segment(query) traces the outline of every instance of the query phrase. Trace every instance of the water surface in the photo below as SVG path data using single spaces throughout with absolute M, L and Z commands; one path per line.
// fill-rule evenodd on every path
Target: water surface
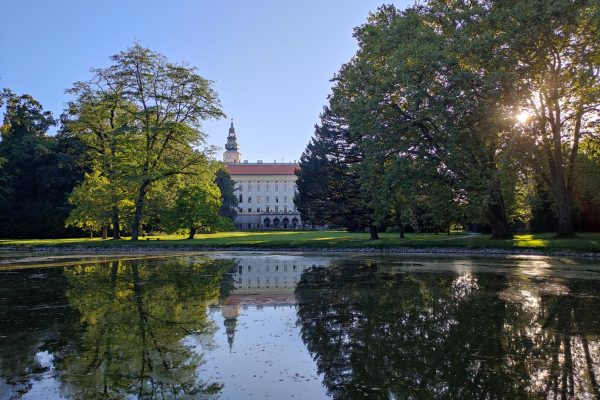
M 0 399 L 162 398 L 227 399 L 250 398 L 351 399 L 526 398 L 600 398 L 600 265 L 566 258 L 522 257 L 481 258 L 430 256 L 307 255 L 234 253 L 208 254 L 189 254 L 119 257 L 3 254 L 0 258 Z

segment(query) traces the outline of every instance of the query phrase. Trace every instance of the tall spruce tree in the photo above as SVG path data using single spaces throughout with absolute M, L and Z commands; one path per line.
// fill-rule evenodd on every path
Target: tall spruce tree
M 221 216 L 226 217 L 229 221 L 233 223 L 237 214 L 238 199 L 234 192 L 235 190 L 235 183 L 228 172 L 223 168 L 219 168 L 216 173 L 215 182 L 221 193 L 221 205 L 219 213 Z
M 358 170 L 362 157 L 358 148 L 351 140 L 344 121 L 326 108 L 321 116 L 321 125 L 316 125 L 314 135 L 301 157 L 297 177 L 297 193 L 294 199 L 295 205 L 300 212 L 304 222 L 313 225 L 328 225 L 346 228 L 351 231 L 361 230 L 371 225 L 366 205 L 358 185 Z

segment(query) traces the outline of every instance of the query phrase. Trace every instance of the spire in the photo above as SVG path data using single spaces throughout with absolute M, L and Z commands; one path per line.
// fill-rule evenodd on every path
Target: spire
M 227 142 L 225 146 L 226 150 L 231 151 L 235 151 L 239 150 L 239 146 L 237 142 L 237 138 L 235 132 L 234 124 L 233 123 L 233 118 L 231 121 L 231 125 L 229 129 L 229 134 L 227 138 Z

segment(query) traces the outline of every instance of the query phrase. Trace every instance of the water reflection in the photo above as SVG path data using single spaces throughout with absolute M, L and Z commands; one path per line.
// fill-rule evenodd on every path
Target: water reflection
M 222 299 L 221 312 L 223 318 L 230 350 L 233 346 L 236 329 L 242 308 L 246 310 L 249 306 L 261 309 L 265 307 L 292 306 L 296 304 L 294 290 L 303 272 L 311 268 L 328 266 L 329 259 L 322 257 L 285 256 L 275 255 L 261 255 L 239 256 L 235 258 L 235 265 L 230 276 L 233 284 L 228 296 Z
M 600 317 L 597 311 L 600 288 L 598 280 L 531 277 L 524 264 L 515 264 L 509 274 L 480 266 L 456 272 L 443 272 L 424 264 L 421 273 L 414 272 L 414 266 L 391 265 L 386 262 L 341 260 L 328 268 L 314 268 L 304 273 L 296 291 L 298 303 L 298 320 L 303 340 L 316 361 L 329 394 L 338 399 L 383 398 L 600 398 L 598 382 L 600 346 Z
M 38 374 L 50 371 L 56 382 L 44 382 L 43 391 L 54 390 L 52 397 L 85 398 L 126 398 L 132 396 L 139 398 L 191 398 L 218 393 L 223 383 L 218 382 L 202 382 L 195 373 L 202 361 L 202 354 L 193 352 L 182 340 L 186 335 L 214 333 L 216 327 L 207 317 L 209 304 L 217 303 L 224 276 L 231 268 L 233 262 L 224 260 L 199 263 L 189 263 L 176 259 L 163 262 L 142 261 L 120 262 L 65 268 L 49 290 L 57 291 L 39 303 L 57 300 L 59 306 L 68 310 L 67 316 L 55 309 L 52 314 L 56 319 L 49 318 L 40 322 L 41 327 L 32 334 L 33 338 L 27 348 L 13 348 L 10 342 L 22 330 L 29 333 L 28 327 L 10 324 L 3 318 L 3 326 L 15 326 L 15 331 L 3 336 L 0 342 L 1 359 L 13 363 L 22 354 L 27 355 L 18 371 L 10 371 L 3 366 L 0 373 L 8 379 L 5 384 L 16 398 L 36 388 L 34 382 L 43 377 Z M 30 283 L 36 273 L 29 270 L 18 274 L 29 274 L 19 281 L 27 292 L 50 283 L 45 280 L 35 286 Z M 23 298 L 22 302 L 31 315 L 40 307 Z M 44 351 L 46 366 L 30 356 Z M 55 338 L 40 345 L 39 341 L 46 337 Z M 36 320 L 37 316 L 28 315 L 27 322 Z M 59 270 L 47 270 L 54 275 Z M 10 287 L 3 286 L 3 290 L 10 291 Z M 14 308 L 7 313 L 14 316 Z
M 489 398 L 600 398 L 600 315 L 597 311 L 600 294 L 600 266 L 543 258 L 502 258 L 498 259 L 358 256 L 313 256 L 234 253 L 209 256 L 190 254 L 166 258 L 97 261 L 88 259 L 62 267 L 28 267 L 37 261 L 35 255 L 12 268 L 0 268 L 0 399 L 117 398 L 301 398 L 372 399 Z

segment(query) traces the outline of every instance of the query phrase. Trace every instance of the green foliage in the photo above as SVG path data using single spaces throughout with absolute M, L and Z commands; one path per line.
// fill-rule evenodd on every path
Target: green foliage
M 367 208 L 358 184 L 358 170 L 362 157 L 355 143 L 353 143 L 345 126 L 345 122 L 326 108 L 321 116 L 321 125 L 316 125 L 314 135 L 301 157 L 297 177 L 297 192 L 294 199 L 295 204 L 306 224 L 344 227 L 352 231 L 363 229 L 370 224 Z
M 234 192 L 235 190 L 235 183 L 225 168 L 220 167 L 216 172 L 215 183 L 218 187 L 221 193 L 221 205 L 219 213 L 221 216 L 226 217 L 232 224 L 237 214 L 238 199 Z
M 356 29 L 355 36 L 359 43 L 359 50 L 354 58 L 343 66 L 336 78 L 331 102 L 333 109 L 347 119 L 351 133 L 365 154 L 365 167 L 362 171 L 364 191 L 372 196 L 370 203 L 376 220 L 384 219 L 398 195 L 395 190 L 408 197 L 411 190 L 401 190 L 403 177 L 397 175 L 397 163 L 412 164 L 409 168 L 425 178 L 417 185 L 424 188 L 432 185 L 432 179 L 440 190 L 428 191 L 429 204 L 446 204 L 436 208 L 433 218 L 446 226 L 459 220 L 444 221 L 453 215 L 445 210 L 465 204 L 482 205 L 497 237 L 510 236 L 498 173 L 498 158 L 502 151 L 506 121 L 498 114 L 497 105 L 504 93 L 501 88 L 504 77 L 497 74 L 480 58 L 486 38 L 478 36 L 483 27 L 467 25 L 468 35 L 454 27 L 453 20 L 467 18 L 463 14 L 475 12 L 457 7 L 439 12 L 424 7 L 412 7 L 403 12 L 386 5 L 370 16 L 366 24 Z
M 559 235 L 569 235 L 573 229 L 571 218 L 575 184 L 574 178 L 581 137 L 594 131 L 600 106 L 600 77 L 598 73 L 600 20 L 597 0 L 574 2 L 566 0 L 522 2 L 453 2 L 431 0 L 401 11 L 392 6 L 383 6 L 370 15 L 366 23 L 354 31 L 360 49 L 336 74 L 330 104 L 333 113 L 344 121 L 350 142 L 356 146 L 362 157 L 357 173 L 360 191 L 371 219 L 377 224 L 389 224 L 391 216 L 402 219 L 402 210 L 413 210 L 406 216 L 418 225 L 429 225 L 435 230 L 463 222 L 468 215 L 470 221 L 487 220 L 496 238 L 511 238 L 509 222 L 520 226 L 528 217 L 527 200 L 536 180 L 543 179 L 552 194 Z M 525 124 L 518 124 L 516 116 L 523 109 L 531 110 L 532 116 Z M 312 172 L 316 195 L 326 202 L 325 192 L 318 194 L 318 172 Z M 531 26 L 532 34 L 523 35 Z
M 578 156 L 575 186 L 575 199 L 581 222 L 582 227 L 587 230 L 600 230 L 600 141 L 589 138 L 582 142 L 582 150 Z
M 5 88 L 0 96 L 5 102 L 4 122 L 0 130 L 0 159 L 4 160 L 0 169 L 0 196 L 4 201 L 0 202 L 0 237 L 55 237 L 75 233 L 64 229 L 64 222 L 69 212 L 70 207 L 67 202 L 67 195 L 71 190 L 83 177 L 84 161 L 81 155 L 81 143 L 61 133 L 50 137 L 47 131 L 57 123 L 49 111 L 44 111 L 42 105 L 28 95 L 18 96 Z
M 113 215 L 113 191 L 111 186 L 111 182 L 97 171 L 85 174 L 84 181 L 74 189 L 69 197 L 69 201 L 74 207 L 69 216 L 65 222 L 66 226 L 75 226 L 91 232 L 100 230 L 102 228 L 111 224 Z M 129 216 L 131 215 L 133 207 L 133 202 L 129 199 L 121 199 L 116 205 L 120 213 L 121 219 L 129 210 Z
M 212 232 L 229 229 L 231 223 L 227 218 L 220 215 L 221 199 L 221 194 L 217 185 L 212 182 L 197 182 L 183 187 L 178 190 L 174 206 L 167 215 L 165 223 L 169 231 L 175 231 L 183 229 L 189 229 L 189 238 L 193 239 L 197 231 L 206 232 Z
M 531 117 L 520 129 L 523 140 L 527 142 L 525 157 L 530 158 L 539 175 L 544 179 L 552 195 L 557 219 L 557 235 L 562 236 L 572 236 L 574 232 L 573 218 L 574 196 L 579 147 L 582 139 L 594 131 L 600 109 L 600 74 L 598 68 L 600 57 L 600 6 L 597 0 L 570 1 L 566 0 L 556 0 L 550 1 L 537 0 L 531 1 L 493 3 L 493 31 L 498 32 L 494 45 L 497 51 L 492 61 L 509 60 L 512 66 L 514 85 L 516 89 L 515 107 L 529 111 Z M 524 28 L 528 34 L 523 35 Z
M 217 95 L 212 88 L 212 83 L 197 74 L 195 68 L 169 62 L 164 56 L 136 44 L 130 48 L 111 57 L 112 65 L 106 68 L 93 69 L 93 79 L 86 82 L 77 82 L 70 91 L 76 98 L 70 109 L 76 131 L 87 140 L 101 170 L 113 185 L 130 187 L 135 194 L 135 210 L 132 223 L 132 235 L 134 239 L 138 237 L 147 195 L 157 183 L 175 176 L 191 173 L 195 166 L 204 162 L 206 154 L 197 150 L 205 142 L 205 136 L 201 129 L 201 121 L 210 118 L 218 118 L 223 116 Z

